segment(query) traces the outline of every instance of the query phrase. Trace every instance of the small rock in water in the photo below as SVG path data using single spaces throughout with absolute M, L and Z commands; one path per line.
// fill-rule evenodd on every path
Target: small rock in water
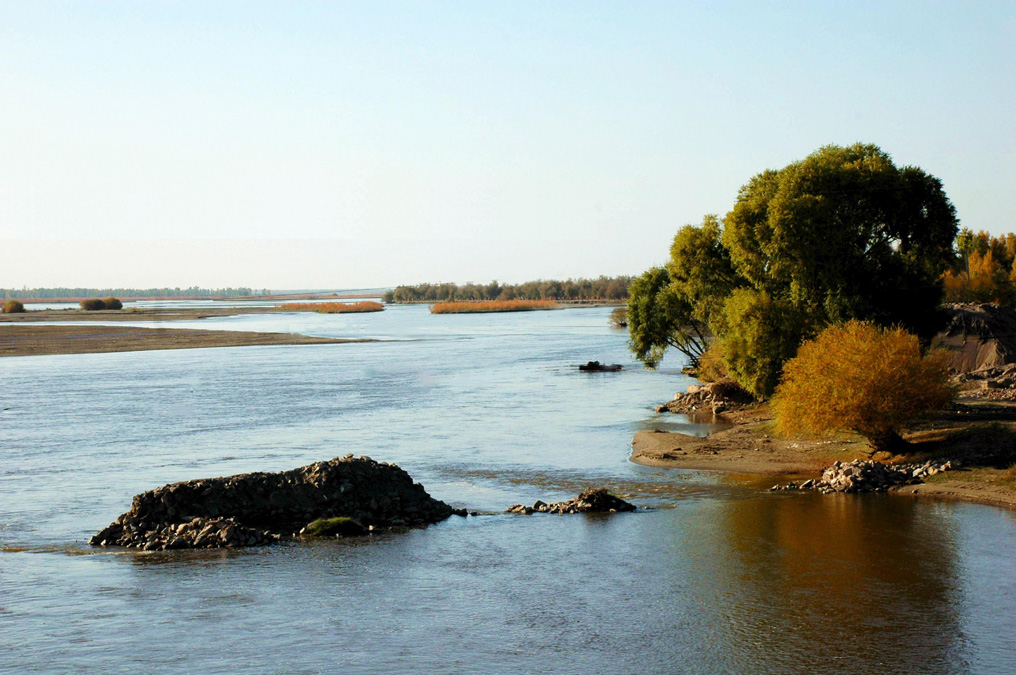
M 578 496 L 567 501 L 549 504 L 539 500 L 531 507 L 520 504 L 512 505 L 505 512 L 528 515 L 536 512 L 562 514 L 566 513 L 621 512 L 636 511 L 636 506 L 611 494 L 604 488 L 585 490 Z

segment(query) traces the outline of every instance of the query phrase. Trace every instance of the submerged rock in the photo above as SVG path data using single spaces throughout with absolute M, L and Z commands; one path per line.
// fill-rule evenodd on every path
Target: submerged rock
M 617 372 L 622 370 L 623 366 L 620 364 L 602 364 L 598 361 L 590 361 L 583 365 L 579 365 L 579 370 L 585 372 Z
M 175 483 L 134 496 L 131 509 L 90 539 L 90 545 L 112 545 L 146 549 L 238 547 L 270 544 L 297 533 L 308 524 L 320 519 L 349 518 L 368 528 L 423 525 L 441 521 L 454 514 L 466 514 L 432 497 L 402 469 L 393 464 L 379 463 L 367 457 L 348 456 L 276 473 L 253 473 Z
M 519 504 L 509 507 L 505 512 L 527 515 L 538 512 L 559 514 L 572 513 L 603 512 L 624 512 L 636 510 L 636 506 L 611 494 L 604 488 L 584 490 L 580 495 L 565 502 L 547 503 L 538 500 L 532 507 Z

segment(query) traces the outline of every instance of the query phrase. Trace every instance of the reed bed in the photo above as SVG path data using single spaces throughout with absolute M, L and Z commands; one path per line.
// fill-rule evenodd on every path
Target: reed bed
M 561 305 L 557 302 L 552 300 L 511 300 L 509 301 L 469 301 L 436 303 L 430 307 L 430 312 L 436 314 L 469 313 L 504 312 L 542 310 L 558 309 Z
M 301 311 L 323 313 L 352 313 L 373 312 L 382 311 L 384 307 L 383 303 L 372 301 L 362 301 L 354 303 L 331 302 L 321 303 L 288 303 L 276 305 L 277 309 L 288 311 Z

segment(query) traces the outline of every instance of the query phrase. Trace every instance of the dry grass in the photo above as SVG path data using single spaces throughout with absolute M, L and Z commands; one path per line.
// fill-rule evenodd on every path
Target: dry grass
M 514 300 L 510 301 L 481 301 L 436 303 L 430 307 L 430 312 L 436 314 L 471 313 L 506 312 L 556 309 L 560 307 L 558 302 L 550 300 Z
M 356 313 L 381 311 L 385 308 L 382 303 L 371 301 L 364 301 L 353 303 L 332 302 L 324 303 L 289 303 L 277 305 L 277 309 L 288 311 L 299 311 L 323 313 Z

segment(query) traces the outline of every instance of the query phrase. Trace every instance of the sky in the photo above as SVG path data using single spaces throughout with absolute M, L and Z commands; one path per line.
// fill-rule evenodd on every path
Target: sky
M 997 234 L 1016 230 L 1016 76 L 1016 2 L 522 2 L 64 2 L 0 1 L 0 286 L 362 288 L 435 281 L 503 281 L 638 273 L 664 261 L 677 228 L 731 209 L 740 186 L 762 170 L 781 167 L 827 144 L 875 143 L 902 165 L 915 165 L 940 178 L 964 226 Z

